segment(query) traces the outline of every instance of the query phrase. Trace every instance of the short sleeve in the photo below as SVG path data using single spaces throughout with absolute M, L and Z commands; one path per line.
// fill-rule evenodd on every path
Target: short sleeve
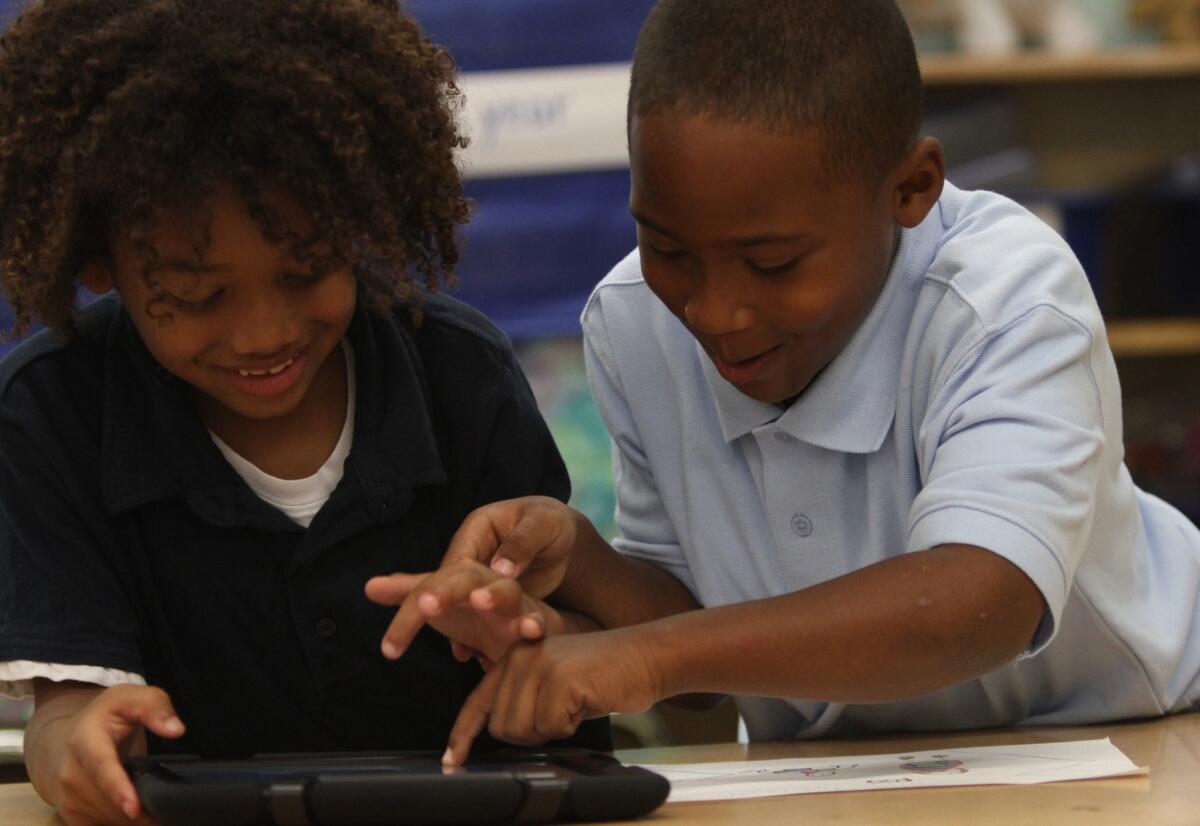
M 623 555 L 650 563 L 671 573 L 695 595 L 696 589 L 687 560 L 670 520 L 644 449 L 634 418 L 622 390 L 616 363 L 613 358 L 604 321 L 598 309 L 592 305 L 584 315 L 584 356 L 590 390 L 613 442 L 613 480 L 616 503 L 616 523 L 620 532 L 611 544 Z
M 23 421 L 45 422 L 32 396 L 10 386 L 3 400 L 0 421 L 0 662 L 27 661 L 109 669 L 136 675 L 144 674 L 139 648 L 138 626 L 131 598 L 134 588 L 131 575 L 122 574 L 104 525 L 106 518 L 98 488 L 99 471 L 94 469 L 90 480 L 80 471 L 86 462 L 71 462 L 64 447 L 47 432 L 36 442 L 30 431 L 46 425 L 22 426 Z
M 1049 609 L 1026 654 L 1036 653 L 1052 639 L 1093 523 L 1096 491 L 1104 471 L 1105 423 L 1101 399 L 1091 362 L 1095 343 L 1088 329 L 1051 306 L 1038 306 L 1001 329 L 989 332 L 948 370 L 931 395 L 917 441 L 923 484 L 910 512 L 909 551 L 954 543 L 976 545 L 1005 557 L 1025 572 L 1041 591 Z

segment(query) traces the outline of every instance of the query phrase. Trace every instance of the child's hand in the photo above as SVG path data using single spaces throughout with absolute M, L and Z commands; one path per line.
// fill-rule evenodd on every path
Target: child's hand
M 652 656 L 640 640 L 638 629 L 629 628 L 591 633 L 569 634 L 514 646 L 507 657 L 493 666 L 465 702 L 451 731 L 443 764 L 460 766 L 467 758 L 472 744 L 486 723 L 489 731 L 495 738 L 522 745 L 534 745 L 570 736 L 584 720 L 616 712 L 636 713 L 647 709 L 661 698 L 659 680 Z
M 443 562 L 443 567 L 461 560 L 472 560 L 488 565 L 500 575 L 518 579 L 527 595 L 542 600 L 554 592 L 563 581 L 579 534 L 579 522 L 583 517 L 566 505 L 550 497 L 533 496 L 498 502 L 481 507 L 470 513 L 452 538 Z
M 428 624 L 450 639 L 454 656 L 462 662 L 477 655 L 485 668 L 503 657 L 516 641 L 540 639 L 548 634 L 562 633 L 564 623 L 561 616 L 551 607 L 526 595 L 516 581 L 503 577 L 479 562 L 465 559 L 447 563 L 431 574 L 398 574 L 376 577 L 367 582 L 367 597 L 378 604 L 401 606 L 387 631 L 381 647 L 389 660 L 401 656 L 423 625 Z
M 155 687 L 121 685 L 103 690 L 88 704 L 71 716 L 48 721 L 39 735 L 40 746 L 55 750 L 54 777 L 48 778 L 53 794 L 52 803 L 68 826 L 102 826 L 136 824 L 140 826 L 153 826 L 157 822 L 144 814 L 136 791 L 121 762 L 125 757 L 146 752 L 145 727 L 164 738 L 173 739 L 183 735 L 184 726 L 177 716 L 166 693 Z

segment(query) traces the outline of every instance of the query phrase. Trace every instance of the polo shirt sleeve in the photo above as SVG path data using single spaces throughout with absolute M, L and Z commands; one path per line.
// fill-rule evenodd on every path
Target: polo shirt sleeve
M 1105 413 L 1092 361 L 1103 348 L 1086 326 L 1049 305 L 1039 305 L 999 329 L 986 331 L 949 360 L 933 386 L 917 440 L 922 487 L 910 511 L 908 550 L 960 543 L 982 547 L 1007 558 L 1029 576 L 1044 596 L 1048 611 L 1023 657 L 1034 655 L 1053 638 L 1077 567 L 1085 550 L 1095 514 L 1095 492 L 1105 471 Z
M 672 525 L 644 448 L 635 418 L 623 393 L 620 374 L 611 350 L 607 327 L 598 308 L 592 305 L 583 316 L 585 365 L 591 392 L 612 440 L 613 481 L 616 504 L 615 520 L 620 534 L 611 540 L 613 547 L 625 556 L 647 562 L 667 571 L 678 579 L 695 595 L 697 590 L 685 555 Z
M 62 666 L 83 666 L 124 674 L 135 680 L 144 673 L 135 611 L 130 601 L 131 577 L 119 575 L 110 544 L 100 536 L 105 513 L 94 485 L 80 477 L 79 464 L 68 460 L 67 447 L 57 441 L 32 398 L 10 387 L 0 406 L 0 649 L 0 662 L 15 663 L 21 661 Z

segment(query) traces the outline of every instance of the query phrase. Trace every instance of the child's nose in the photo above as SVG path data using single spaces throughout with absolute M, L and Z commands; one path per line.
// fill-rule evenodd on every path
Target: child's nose
M 272 301 L 255 301 L 239 314 L 230 332 L 232 349 L 241 356 L 263 357 L 285 353 L 288 348 L 296 343 L 300 336 L 300 327 L 288 307 Z
M 691 287 L 684 306 L 684 319 L 694 331 L 712 336 L 717 336 L 739 331 L 748 327 L 753 323 L 753 313 L 734 282 L 710 270 L 697 273 L 692 279 Z

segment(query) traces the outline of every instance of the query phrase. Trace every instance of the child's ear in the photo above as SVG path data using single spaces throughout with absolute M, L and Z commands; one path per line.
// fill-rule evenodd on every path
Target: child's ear
M 79 275 L 79 281 L 90 291 L 97 294 L 102 294 L 113 288 L 114 284 L 110 267 L 105 263 L 99 260 L 91 260 L 84 265 Z
M 945 180 L 945 156 L 941 143 L 934 138 L 924 137 L 918 142 L 896 169 L 896 183 L 893 192 L 894 211 L 897 223 L 906 228 L 913 228 L 920 224 L 941 196 Z

